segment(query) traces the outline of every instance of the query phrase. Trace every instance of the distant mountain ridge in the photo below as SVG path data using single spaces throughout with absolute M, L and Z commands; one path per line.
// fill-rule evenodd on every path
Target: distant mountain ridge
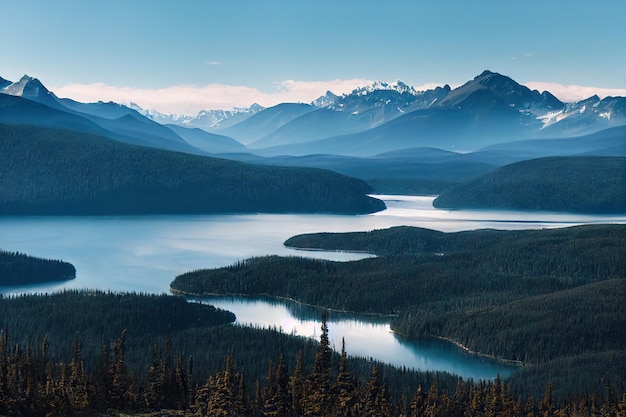
M 337 95 L 329 91 L 311 103 L 283 103 L 267 108 L 254 104 L 248 108 L 228 110 L 205 110 L 194 116 L 170 115 L 143 109 L 133 104 L 129 107 L 115 103 L 80 103 L 70 99 L 59 99 L 36 79 L 26 76 L 15 83 L 0 78 L 0 92 L 21 97 L 87 120 L 98 126 L 96 130 L 91 125 L 87 131 L 128 143 L 198 154 L 214 153 L 251 152 L 264 156 L 325 154 L 364 157 L 407 149 L 431 147 L 458 152 L 467 152 L 493 145 L 526 140 L 572 138 L 626 125 L 626 97 L 593 97 L 574 103 L 564 103 L 547 91 L 532 90 L 501 74 L 487 70 L 453 90 L 449 85 L 420 91 L 400 81 L 390 83 L 380 81 L 358 88 L 347 94 Z M 77 125 L 85 129 L 86 120 L 69 122 L 65 116 L 62 121 L 50 127 L 73 128 Z M 194 130 L 177 130 L 174 125 L 200 129 L 220 136 L 205 135 Z M 200 147 L 193 144 L 201 135 Z M 28 117 L 21 115 L 21 124 Z
M 209 142 L 201 149 L 190 144 L 170 129 L 142 115 L 134 109 L 114 102 L 81 103 L 67 98 L 59 98 L 36 78 L 25 75 L 18 81 L 13 83 L 3 79 L 0 85 L 4 85 L 0 90 L 0 104 L 3 110 L 0 114 L 0 122 L 70 129 L 81 132 L 100 135 L 126 143 L 188 153 L 205 155 L 212 152 L 224 151 L 221 145 L 212 150 Z M 239 148 L 232 147 L 227 151 L 233 151 Z
M 316 153 L 336 154 L 350 156 L 370 156 L 380 153 L 418 147 L 433 147 L 457 151 L 470 151 L 497 143 L 544 138 L 571 138 L 626 124 L 626 97 L 609 97 L 602 99 L 596 96 L 574 103 L 564 103 L 548 91 L 532 90 L 501 74 L 487 70 L 453 90 L 447 85 L 420 92 L 399 80 L 391 83 L 380 81 L 355 89 L 350 93 L 337 95 L 330 91 L 310 103 L 284 103 L 259 111 L 242 121 L 223 129 L 209 129 L 216 133 L 223 133 L 245 143 L 250 150 L 268 156 L 285 154 L 301 156 Z M 308 111 L 294 112 L 295 105 Z M 269 126 L 270 113 L 272 120 L 281 122 Z

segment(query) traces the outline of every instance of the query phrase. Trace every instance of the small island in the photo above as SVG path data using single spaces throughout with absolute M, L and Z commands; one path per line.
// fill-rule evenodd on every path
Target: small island
M 72 264 L 58 260 L 44 259 L 27 255 L 19 252 L 0 251 L 0 286 L 14 286 L 74 279 L 76 275 L 76 269 Z

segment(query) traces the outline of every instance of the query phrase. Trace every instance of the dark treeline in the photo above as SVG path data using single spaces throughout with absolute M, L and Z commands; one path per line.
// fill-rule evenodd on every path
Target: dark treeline
M 305 359 L 301 350 L 294 362 L 288 361 L 282 353 L 266 363 L 266 372 L 264 378 L 252 380 L 236 364 L 237 358 L 227 354 L 219 370 L 198 381 L 198 367 L 193 359 L 174 349 L 168 339 L 163 345 L 152 344 L 148 370 L 136 372 L 127 357 L 127 343 L 131 338 L 125 328 L 111 343 L 103 345 L 97 366 L 89 370 L 85 363 L 80 337 L 73 338 L 71 354 L 64 361 L 52 360 L 50 354 L 51 345 L 45 337 L 36 348 L 14 344 L 6 329 L 0 337 L 0 415 L 37 417 L 107 415 L 118 415 L 117 409 L 127 413 L 165 411 L 169 415 L 192 416 L 231 416 L 235 417 L 288 416 L 446 417 L 483 416 L 586 416 L 611 417 L 622 416 L 626 411 L 626 393 L 606 383 L 602 395 L 575 396 L 560 401 L 554 397 L 552 383 L 548 382 L 539 399 L 515 397 L 500 378 L 488 383 L 458 380 L 454 389 L 441 388 L 438 377 L 425 384 L 418 382 L 396 400 L 392 399 L 391 390 L 377 366 L 371 366 L 368 379 L 364 380 L 356 375 L 343 347 L 338 361 L 334 361 L 325 320 L 323 320 L 320 338 L 312 359 Z
M 592 225 L 548 230 L 505 231 L 483 230 L 448 234 L 434 231 L 404 227 L 366 233 L 340 234 L 318 234 L 290 239 L 287 244 L 298 247 L 368 251 L 382 256 L 346 263 L 277 256 L 250 259 L 225 268 L 195 271 L 177 277 L 171 285 L 173 289 L 194 294 L 208 293 L 266 295 L 290 298 L 307 303 L 362 313 L 396 314 L 392 324 L 395 330 L 409 338 L 440 337 L 451 339 L 474 351 L 505 359 L 522 361 L 533 369 L 532 377 L 519 378 L 514 387 L 516 393 L 538 395 L 558 364 L 569 357 L 573 366 L 564 371 L 569 375 L 578 375 L 578 368 L 589 370 L 588 357 L 609 358 L 612 351 L 621 359 L 626 351 L 626 312 L 623 308 L 626 294 L 626 225 Z M 597 392 L 599 381 L 607 378 L 617 385 L 623 384 L 626 373 L 626 362 L 617 360 L 610 369 L 603 365 L 581 375 L 583 380 L 571 379 L 572 385 L 559 392 Z
M 63 261 L 38 258 L 17 252 L 4 251 L 0 250 L 0 286 L 23 285 L 28 284 L 71 279 L 75 278 L 76 271 L 73 265 Z
M 433 206 L 441 208 L 454 208 L 524 209 L 592 213 L 626 213 L 626 157 L 552 157 L 524 161 L 506 166 L 445 190 L 435 200 Z
M 67 130 L 29 126 L 0 124 L 0 214 L 85 214 L 89 215 L 112 214 L 255 212 L 309 212 L 368 213 L 384 209 L 384 202 L 366 196 L 371 190 L 365 182 L 329 171 L 318 169 L 263 166 L 124 144 L 105 138 Z

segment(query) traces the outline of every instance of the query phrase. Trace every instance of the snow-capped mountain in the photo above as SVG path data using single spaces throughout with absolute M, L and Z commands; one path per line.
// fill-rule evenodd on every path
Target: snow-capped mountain
M 578 136 L 588 134 L 604 129 L 622 125 L 626 125 L 626 99 L 623 97 L 608 97 L 601 99 L 596 95 L 587 99 L 574 103 L 566 104 L 561 110 L 550 112 L 538 117 L 543 123 L 540 134 L 545 137 L 550 135 L 567 136 Z
M 437 101 L 446 97 L 450 90 L 450 86 L 438 87 L 432 90 L 418 91 L 399 81 L 388 83 L 379 81 L 367 86 L 355 89 L 350 93 L 338 96 L 330 92 L 315 100 L 311 104 L 312 109 L 282 125 L 274 131 L 249 144 L 250 147 L 256 149 L 302 143 L 340 135 L 352 134 L 365 131 L 377 127 L 407 113 L 418 109 L 427 108 Z
M 198 128 L 234 138 L 256 152 L 266 155 L 321 153 L 364 156 L 417 147 L 434 147 L 443 149 L 468 151 L 498 143 L 546 138 L 557 139 L 591 134 L 602 130 L 626 125 L 626 97 L 609 97 L 602 99 L 596 96 L 574 103 L 563 103 L 548 91 L 531 90 L 504 75 L 489 71 L 485 71 L 454 90 L 447 85 L 420 92 L 399 80 L 391 83 L 380 81 L 358 88 L 347 94 L 337 95 L 329 91 L 311 103 L 281 103 L 266 109 L 258 105 L 230 110 L 204 110 L 194 116 L 165 114 L 154 110 L 145 110 L 135 104 L 128 107 L 117 103 L 81 103 L 65 98 L 60 99 L 35 78 L 24 76 L 15 84 L 0 77 L 0 92 L 34 101 L 65 113 L 55 115 L 68 122 L 63 125 L 81 125 L 83 130 L 137 144 L 190 151 L 180 134 L 200 144 L 210 146 L 209 152 L 225 149 L 223 144 L 240 151 L 242 146 L 192 130 L 184 130 L 174 133 L 169 125 Z M 37 122 L 43 118 L 20 116 L 22 120 Z M 10 102 L 13 107 L 25 104 Z M 50 114 L 49 122 L 56 120 Z
M 55 108 L 62 107 L 57 97 L 51 92 L 36 78 L 31 77 L 25 74 L 19 81 L 5 85 L 1 92 L 9 95 L 21 97 L 47 105 Z
M 25 75 L 17 82 L 6 85 L 0 92 L 4 94 L 3 101 L 5 105 L 0 119 L 5 122 L 69 129 L 100 135 L 126 143 L 180 151 L 188 153 L 206 153 L 192 146 L 168 128 L 143 116 L 136 111 L 120 104 L 111 102 L 83 103 L 66 98 L 59 98 L 45 87 L 37 78 Z M 12 98 L 7 101 L 8 95 Z
M 163 113 L 153 109 L 145 110 L 135 103 L 131 103 L 130 107 L 136 110 L 143 115 L 161 124 L 171 124 L 178 125 L 190 128 L 200 128 L 209 131 L 215 131 L 227 128 L 246 119 L 264 109 L 265 108 L 256 103 L 247 108 L 235 108 L 231 110 L 203 110 L 199 112 L 194 116 L 177 114 Z
M 326 93 L 322 96 L 310 103 L 314 106 L 320 108 L 330 107 L 334 105 L 339 99 L 339 96 L 335 95 L 334 93 L 330 91 L 326 91 Z
M 455 150 L 469 151 L 495 143 L 544 137 L 561 138 L 591 133 L 611 127 L 626 124 L 626 97 L 599 99 L 595 97 L 573 104 L 565 104 L 549 92 L 532 90 L 503 75 L 489 71 L 485 71 L 453 91 L 447 86 L 419 93 L 397 82 L 392 84 L 378 83 L 366 88 L 361 88 L 339 97 L 329 106 L 296 119 L 249 146 L 258 149 L 268 148 L 265 153 L 301 155 L 316 153 L 351 155 L 372 155 L 388 151 L 427 146 Z M 342 120 L 332 114 L 350 115 Z M 315 123 L 303 121 L 315 118 Z
M 413 95 L 417 95 L 420 93 L 412 87 L 398 80 L 394 82 L 390 83 L 383 81 L 376 81 L 372 84 L 368 86 L 364 86 L 353 90 L 350 94 L 364 96 L 373 92 L 383 90 L 394 91 L 401 94 L 405 93 Z

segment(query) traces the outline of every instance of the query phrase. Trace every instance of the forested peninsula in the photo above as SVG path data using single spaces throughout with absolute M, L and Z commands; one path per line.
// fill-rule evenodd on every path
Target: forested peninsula
M 365 182 L 326 170 L 305 168 L 270 167 L 125 144 L 102 137 L 68 130 L 20 125 L 0 124 L 0 215 L 94 215 L 117 214 L 169 214 L 251 212 L 315 212 L 353 214 L 369 213 L 385 209 L 384 202 L 365 195 L 372 190 Z
M 626 213 L 626 157 L 552 157 L 529 160 L 505 166 L 494 171 L 446 189 L 434 200 L 433 205 L 438 208 L 457 209 L 510 209 L 556 211 L 583 213 Z
M 17 252 L 12 252 L 0 250 L 0 286 L 13 286 L 55 281 L 60 281 L 74 279 L 76 274 L 75 267 L 69 263 L 60 260 L 44 259 Z
M 210 293 L 278 296 L 331 308 L 363 313 L 394 314 L 393 329 L 409 338 L 436 337 L 450 339 L 474 351 L 504 359 L 523 361 L 525 367 L 511 378 L 516 390 L 537 394 L 550 378 L 558 378 L 559 387 L 569 393 L 594 392 L 601 380 L 610 380 L 617 386 L 623 385 L 626 366 L 626 312 L 622 307 L 626 298 L 626 225 L 587 225 L 560 229 L 508 231 L 482 230 L 448 233 L 409 227 L 400 227 L 370 232 L 302 235 L 290 239 L 285 243 L 291 247 L 368 251 L 379 257 L 344 263 L 293 257 L 271 256 L 246 260 L 225 268 L 195 271 L 178 276 L 171 285 L 174 290 L 196 294 Z M 565 360 L 569 368 L 562 367 Z

